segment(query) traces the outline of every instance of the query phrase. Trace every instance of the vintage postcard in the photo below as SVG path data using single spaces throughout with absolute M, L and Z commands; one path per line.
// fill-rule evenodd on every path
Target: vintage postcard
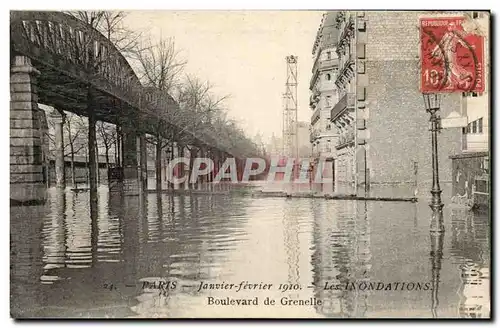
M 491 318 L 490 103 L 490 11 L 173 11 L 94 11 L 10 11 L 10 314 L 15 319 L 38 318 L 370 318 L 478 318 Z

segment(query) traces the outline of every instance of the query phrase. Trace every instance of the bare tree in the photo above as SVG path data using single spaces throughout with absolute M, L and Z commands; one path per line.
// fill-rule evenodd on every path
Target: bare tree
M 70 151 L 69 151 L 71 170 L 71 178 L 73 187 L 77 186 L 76 178 L 75 165 L 75 155 L 79 154 L 83 150 L 87 156 L 87 143 L 86 145 L 88 129 L 87 122 L 80 116 L 72 114 L 73 115 L 66 115 L 65 125 L 64 125 L 67 136 L 66 140 L 65 145 L 69 145 Z
M 128 58 L 133 57 L 136 53 L 142 33 L 141 31 L 132 30 L 127 28 L 124 23 L 124 19 L 127 17 L 127 13 L 123 11 L 69 11 L 68 14 L 86 23 L 106 37 L 117 49 L 121 54 Z
M 98 121 L 96 125 L 96 131 L 99 137 L 99 139 L 104 147 L 105 152 L 106 168 L 110 168 L 110 151 L 113 147 L 116 141 L 116 129 L 114 125 L 100 121 Z
M 63 152 L 65 157 L 69 155 L 71 168 L 71 177 L 72 185 L 76 187 L 75 160 L 75 156 L 80 154 L 82 151 L 86 150 L 86 140 L 87 126 L 85 120 L 81 117 L 75 114 L 69 113 L 64 113 L 65 121 L 63 132 L 64 134 L 64 143 Z M 49 128 L 46 134 L 49 144 L 49 151 L 52 156 L 56 156 L 54 152 L 56 148 L 54 133 L 55 127 L 54 122 L 49 115 L 48 124 Z
M 208 81 L 202 81 L 198 78 L 193 76 L 187 75 L 178 90 L 176 96 L 180 109 L 179 113 L 168 113 L 183 117 L 182 118 L 179 125 L 180 127 L 176 134 L 172 139 L 186 146 L 194 142 L 194 138 L 200 138 L 206 132 L 210 130 L 215 118 L 225 111 L 223 105 L 230 95 L 219 97 L 213 94 L 213 84 Z
M 140 80 L 145 87 L 154 88 L 159 91 L 169 93 L 180 83 L 179 78 L 185 67 L 187 61 L 181 57 L 181 51 L 177 49 L 174 38 L 161 38 L 156 44 L 150 39 L 145 40 L 141 45 L 137 47 L 132 57 L 136 67 L 136 72 Z
M 147 141 L 156 145 L 156 189 L 161 191 L 161 163 L 162 151 L 169 144 L 164 142 L 165 138 L 165 132 L 169 123 L 176 122 L 180 117 L 167 117 L 170 110 L 170 114 L 175 113 L 178 108 L 170 108 L 166 105 L 169 101 L 162 101 L 169 98 L 173 88 L 177 86 L 179 82 L 179 77 L 187 62 L 180 58 L 180 51 L 176 48 L 174 39 L 170 38 L 165 39 L 161 38 L 158 43 L 154 44 L 150 39 L 145 41 L 143 45 L 137 49 L 133 57 L 132 61 L 135 65 L 137 74 L 140 80 L 145 87 L 147 92 L 153 93 L 160 102 L 157 106 L 159 115 L 165 120 L 158 120 L 156 126 L 154 126 L 155 134 L 152 138 L 147 138 Z

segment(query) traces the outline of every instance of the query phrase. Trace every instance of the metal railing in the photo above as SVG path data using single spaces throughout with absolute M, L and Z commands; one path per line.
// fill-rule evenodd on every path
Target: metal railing
M 348 131 L 340 135 L 338 140 L 336 148 L 338 149 L 343 147 L 349 144 L 354 142 L 355 136 L 353 129 Z
M 331 120 L 333 121 L 339 116 L 347 109 L 353 109 L 355 106 L 355 95 L 352 93 L 347 93 L 342 97 L 340 99 L 331 110 Z

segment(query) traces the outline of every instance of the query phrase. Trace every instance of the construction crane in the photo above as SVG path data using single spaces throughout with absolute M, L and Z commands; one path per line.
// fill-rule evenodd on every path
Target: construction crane
M 298 107 L 297 96 L 297 62 L 298 56 L 291 55 L 286 57 L 287 73 L 286 77 L 285 92 L 283 95 L 283 156 L 298 158 L 299 154 L 298 129 L 298 116 L 297 111 Z

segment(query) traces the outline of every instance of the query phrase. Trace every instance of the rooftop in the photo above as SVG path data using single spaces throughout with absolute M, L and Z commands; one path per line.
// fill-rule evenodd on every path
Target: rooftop
M 324 13 L 323 17 L 314 42 L 312 52 L 313 56 L 317 52 L 318 48 L 322 48 L 323 44 L 330 44 L 338 39 L 338 35 L 339 31 L 335 28 L 335 22 L 338 11 L 329 11 Z

